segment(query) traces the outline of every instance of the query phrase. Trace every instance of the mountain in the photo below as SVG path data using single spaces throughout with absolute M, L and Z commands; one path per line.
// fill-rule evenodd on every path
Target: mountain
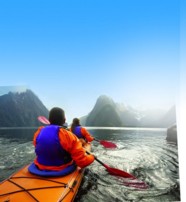
M 123 127 L 164 127 L 166 128 L 176 122 L 175 106 L 173 107 L 168 111 L 157 109 L 145 110 L 141 111 L 133 108 L 129 106 L 125 106 L 124 104 L 120 104 L 116 103 L 109 97 L 105 95 L 101 95 L 97 100 L 95 105 L 90 113 L 82 118 L 83 123 L 82 124 L 82 125 L 89 126 L 98 126 Z
M 172 106 L 169 110 L 155 109 L 146 110 L 141 112 L 142 115 L 143 113 L 143 117 L 140 119 L 139 126 L 142 127 L 158 127 L 167 128 L 176 123 L 176 107 L 174 106 Z
M 115 127 L 163 127 L 167 128 L 176 123 L 176 110 L 174 105 L 169 111 L 156 110 L 152 110 L 140 111 L 129 106 L 125 106 L 124 104 L 115 103 L 112 98 L 105 95 L 98 96 L 98 98 L 91 112 L 80 119 L 82 125 L 89 126 Z M 47 117 L 49 113 L 47 108 L 43 104 L 37 96 L 30 90 L 27 90 L 23 92 L 10 92 L 6 94 L 0 96 L 0 127 L 8 127 L 39 126 L 40 124 L 37 118 L 40 114 Z
M 40 124 L 37 118 L 40 114 L 41 115 L 48 117 L 48 110 L 43 104 L 40 100 L 32 91 L 27 89 L 25 92 L 17 93 L 19 92 L 10 92 L 6 94 L 0 96 L 0 127 L 18 127 L 29 126 L 27 127 L 35 126 L 39 126 Z
M 116 105 L 112 99 L 104 95 L 103 95 L 98 98 L 96 103 L 94 107 L 90 113 L 88 115 L 86 119 L 86 126 L 97 126 L 118 127 L 122 126 L 122 123 L 119 115 L 117 109 Z
M 140 116 L 138 111 L 133 108 L 129 106 L 125 106 L 124 104 L 116 104 L 118 113 L 119 113 L 120 119 L 123 127 L 135 127 L 133 126 L 138 127 L 139 125 L 139 120 Z

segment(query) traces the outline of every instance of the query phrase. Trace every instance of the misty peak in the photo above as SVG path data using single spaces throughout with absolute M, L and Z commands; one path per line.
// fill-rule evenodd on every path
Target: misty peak
M 114 102 L 112 98 L 106 95 L 102 95 L 98 97 L 96 104 L 100 104 L 104 103 L 105 105 L 105 103 L 110 104 L 114 104 Z

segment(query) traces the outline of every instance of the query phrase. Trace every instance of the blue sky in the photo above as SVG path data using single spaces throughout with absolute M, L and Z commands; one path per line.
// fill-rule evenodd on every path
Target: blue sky
M 79 117 L 88 114 L 93 107 L 98 97 L 103 94 L 112 97 L 115 102 L 122 103 L 136 107 L 163 107 L 170 108 L 175 102 L 179 85 L 180 70 L 179 66 L 180 32 L 180 0 L 90 0 L 52 1 L 42 0 L 24 1 L 2 0 L 0 3 L 0 61 L 1 73 L 0 86 L 17 85 L 23 85 L 27 86 L 41 99 L 48 109 L 50 109 L 55 106 L 61 106 L 66 112 L 67 120 L 70 122 L 73 117 Z

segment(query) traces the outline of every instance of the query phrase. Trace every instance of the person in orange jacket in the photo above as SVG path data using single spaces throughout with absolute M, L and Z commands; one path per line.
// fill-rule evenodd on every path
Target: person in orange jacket
M 87 128 L 82 127 L 80 123 L 80 120 L 78 118 L 74 118 L 71 126 L 70 131 L 78 137 L 82 143 L 82 145 L 86 144 L 86 142 L 91 142 L 94 140 L 94 136 L 93 138 L 92 135 L 85 129 Z
M 78 166 L 82 168 L 87 166 L 91 164 L 95 159 L 94 155 L 90 154 L 88 155 L 82 145 L 79 139 L 71 132 L 62 127 L 65 122 L 65 113 L 63 109 L 57 107 L 53 107 L 49 113 L 49 117 L 50 125 L 46 126 L 42 126 L 38 128 L 34 135 L 33 142 L 35 149 L 36 157 L 33 163 L 41 170 L 48 170 L 57 171 L 65 169 L 68 169 L 69 166 L 75 163 Z M 68 172 L 72 172 L 71 170 Z

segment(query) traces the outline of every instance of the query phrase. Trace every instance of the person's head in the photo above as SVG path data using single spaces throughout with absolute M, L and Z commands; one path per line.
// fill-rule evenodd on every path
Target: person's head
M 62 126 L 65 122 L 66 118 L 65 119 L 65 114 L 64 110 L 58 107 L 55 107 L 51 109 L 49 113 L 49 118 L 50 124 L 57 125 L 58 125 Z
M 76 127 L 76 126 L 80 126 L 80 120 L 78 118 L 74 118 L 72 122 L 71 128 L 72 132 L 73 132 Z
M 81 125 L 80 124 L 80 120 L 78 118 L 74 118 L 73 121 L 72 125 L 73 124 L 77 126 Z

